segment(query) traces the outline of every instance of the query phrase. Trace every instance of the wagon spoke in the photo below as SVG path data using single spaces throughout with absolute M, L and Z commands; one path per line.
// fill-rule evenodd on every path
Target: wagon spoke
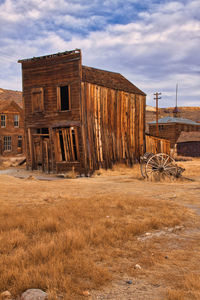
M 165 161 L 164 165 L 164 167 L 169 159 L 169 155 Z

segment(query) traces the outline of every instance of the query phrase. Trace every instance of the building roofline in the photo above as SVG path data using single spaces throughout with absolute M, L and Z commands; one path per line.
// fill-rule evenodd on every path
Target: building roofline
M 171 124 L 176 124 L 176 123 L 180 124 L 195 125 L 200 126 L 200 123 L 198 123 L 192 120 L 183 118 L 176 118 L 168 116 L 169 117 L 165 117 L 158 120 L 158 124 L 160 125 L 163 124 L 167 125 L 166 124 L 170 125 Z M 152 122 L 147 123 L 150 125 L 156 125 L 156 121 L 154 121 Z
M 50 59 L 62 56 L 62 57 L 65 56 L 72 54 L 76 54 L 81 53 L 81 50 L 80 49 L 77 49 L 68 51 L 63 52 L 59 52 L 54 54 L 52 54 L 36 57 L 34 57 L 26 59 L 22 59 L 18 60 L 18 63 L 24 63 L 34 61 L 41 60 Z

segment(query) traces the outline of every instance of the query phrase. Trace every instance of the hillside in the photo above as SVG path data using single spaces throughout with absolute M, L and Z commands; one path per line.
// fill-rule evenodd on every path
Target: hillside
M 12 100 L 19 104 L 22 104 L 22 92 L 18 91 L 4 89 L 0 88 L 0 101 L 3 100 Z
M 182 118 L 190 119 L 196 122 L 200 122 L 200 107 L 180 107 L 178 108 L 179 112 L 179 116 Z M 154 107 L 148 106 L 146 108 L 146 132 L 148 132 L 148 123 L 156 120 L 156 111 Z M 170 107 L 168 108 L 159 108 L 159 119 L 168 116 L 173 116 L 173 113 L 174 107 Z

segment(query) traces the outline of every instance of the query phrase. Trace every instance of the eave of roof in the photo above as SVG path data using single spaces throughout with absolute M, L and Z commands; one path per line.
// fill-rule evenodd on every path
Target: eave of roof
M 62 52 L 60 52 L 53 54 L 46 55 L 37 57 L 33 57 L 31 58 L 18 60 L 18 63 L 24 63 L 33 61 L 37 61 L 49 59 L 60 57 L 67 56 L 71 54 L 74 54 L 81 53 L 81 50 L 80 49 L 77 49 L 68 51 Z
M 86 66 L 82 66 L 82 80 L 83 82 L 87 82 L 107 87 L 114 89 L 123 91 L 131 93 L 138 94 L 146 96 L 147 95 L 128 80 L 122 75 L 119 73 L 108 71 Z
M 12 100 L 0 100 L 0 113 L 1 113 L 5 110 L 11 105 L 12 107 L 12 105 L 16 107 L 21 111 L 22 111 L 22 108 L 19 104 Z
M 198 123 L 192 120 L 181 118 L 176 118 L 168 116 L 169 117 L 165 117 L 158 120 L 158 123 L 161 124 L 172 124 L 177 123 L 191 125 L 196 125 L 200 126 L 200 123 Z M 156 121 L 154 121 L 147 124 L 154 125 L 156 124 Z
M 189 142 L 198 141 L 200 142 L 200 132 L 198 131 L 194 131 L 192 132 L 181 132 L 181 133 L 177 141 L 177 143 L 185 142 Z
M 92 83 L 110 88 L 127 92 L 146 96 L 146 94 L 138 88 L 123 76 L 119 73 L 112 72 L 94 68 L 85 66 L 82 66 L 82 81 Z M 60 57 L 63 58 L 68 56 L 80 54 L 81 56 L 81 50 L 79 49 L 69 51 L 61 52 L 54 54 L 47 55 L 43 56 L 30 58 L 26 59 L 18 60 L 19 63 L 28 63 L 35 62 L 35 61 L 39 62 L 47 60 L 56 59 Z

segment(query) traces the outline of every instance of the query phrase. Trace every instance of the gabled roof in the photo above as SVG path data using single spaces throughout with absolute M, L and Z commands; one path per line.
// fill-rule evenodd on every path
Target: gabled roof
M 119 73 L 112 72 L 104 70 L 94 68 L 85 66 L 82 66 L 82 81 L 91 83 L 110 88 L 127 92 L 136 94 L 145 95 L 147 95 L 139 89 L 133 84 L 123 76 Z
M 200 142 L 200 132 L 198 131 L 195 131 L 191 132 L 181 132 L 181 133 L 177 141 L 177 143 L 185 142 L 198 141 Z
M 22 110 L 22 109 L 15 101 L 9 100 L 0 100 L 0 113 L 2 113 L 10 106 L 14 106 L 17 110 L 21 112 Z
M 14 101 L 19 105 L 22 107 L 22 92 L 19 91 L 11 90 L 0 88 L 0 103 L 3 100 L 9 101 L 7 100 Z
M 158 123 L 161 124 L 179 123 L 183 124 L 194 125 L 199 125 L 200 127 L 200 123 L 196 123 L 195 121 L 187 119 L 181 118 L 176 118 L 168 116 L 163 118 L 162 118 L 158 120 Z M 156 124 L 156 121 L 154 121 L 147 124 L 152 124 L 152 125 Z

